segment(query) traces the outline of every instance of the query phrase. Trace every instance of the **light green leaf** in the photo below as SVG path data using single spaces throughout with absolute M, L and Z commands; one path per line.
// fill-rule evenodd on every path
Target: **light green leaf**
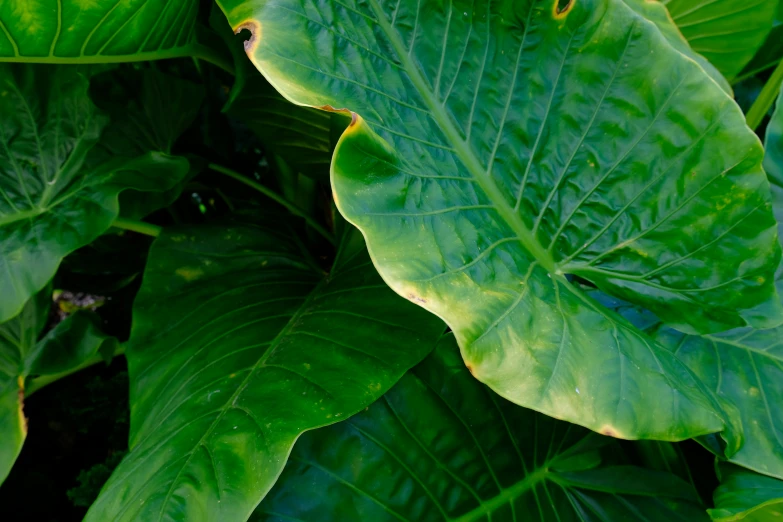
M 0 296 L 0 322 L 17 315 L 25 302 L 51 279 L 64 256 L 85 245 L 107 230 L 119 213 L 118 194 L 125 189 L 151 192 L 169 190 L 188 173 L 188 160 L 153 151 L 136 157 L 115 156 L 95 147 L 110 121 L 93 104 L 87 94 L 88 80 L 77 68 L 65 66 L 52 67 L 37 65 L 0 64 Z
M 80 311 L 66 318 L 39 341 L 38 337 L 46 325 L 51 307 L 51 288 L 47 287 L 27 302 L 19 315 L 7 322 L 0 324 L 0 441 L 0 484 L 6 478 L 21 449 L 27 434 L 27 424 L 23 410 L 26 377 L 34 375 L 45 376 L 69 372 L 94 358 L 109 345 L 115 345 L 117 341 L 100 332 L 97 317 L 89 312 Z
M 508 403 L 472 378 L 462 363 L 453 336 L 447 336 L 427 359 L 407 374 L 387 394 L 368 409 L 343 422 L 305 434 L 298 440 L 280 480 L 250 518 L 254 521 L 374 522 L 397 521 L 537 521 L 541 522 L 646 521 L 699 521 L 708 519 L 686 482 L 668 473 L 630 465 L 616 441 L 581 428 Z
M 10 0 L 0 4 L 0 61 L 17 61 L 55 63 L 98 63 L 149 60 L 199 54 L 201 48 L 195 42 L 195 29 L 199 0 L 132 0 L 110 1 L 68 0 Z
M 88 513 L 87 521 L 124 520 L 245 520 L 277 478 L 295 441 L 304 431 L 343 420 L 373 402 L 432 349 L 444 326 L 438 319 L 395 295 L 381 280 L 370 261 L 360 235 L 355 229 L 346 237 L 331 273 L 326 276 L 311 269 L 289 235 L 273 233 L 259 226 L 215 226 L 165 231 L 152 245 L 142 286 L 134 305 L 133 329 L 126 353 L 131 381 L 131 450 Z
M 730 464 L 719 464 L 721 484 L 714 493 L 715 508 L 708 511 L 713 521 L 718 522 L 774 522 L 783 519 L 783 482 L 779 480 L 752 472 Z
M 618 0 L 575 0 L 560 14 L 554 2 L 457 2 L 438 6 L 410 1 L 356 3 L 219 0 L 234 30 L 247 27 L 256 34 L 247 46 L 253 62 L 286 98 L 302 105 L 346 107 L 358 113 L 335 150 L 331 177 L 339 210 L 365 233 L 375 265 L 392 289 L 445 319 L 457 336 L 465 361 L 478 379 L 517 404 L 620 437 L 677 440 L 727 428 L 721 409 L 691 372 L 670 353 L 575 288 L 566 275 L 578 275 L 610 293 L 643 306 L 681 328 L 709 332 L 747 324 L 779 325 L 781 308 L 772 279 L 780 257 L 767 182 L 761 166 L 762 150 L 735 103 L 696 63 L 671 46 L 656 27 Z M 728 432 L 730 454 L 740 442 Z
M 731 80 L 740 73 L 763 44 L 772 27 L 778 7 L 779 0 L 764 0 L 749 2 L 742 0 L 662 0 L 667 7 L 674 21 L 690 44 L 693 50 L 707 58 L 727 78 Z

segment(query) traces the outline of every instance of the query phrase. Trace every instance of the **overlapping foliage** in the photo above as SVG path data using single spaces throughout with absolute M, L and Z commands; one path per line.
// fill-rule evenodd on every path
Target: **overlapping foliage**
M 779 513 L 783 475 L 783 296 L 780 234 L 783 221 L 783 108 L 764 121 L 783 79 L 777 42 L 779 2 L 592 0 L 551 1 L 261 0 L 82 2 L 12 1 L 0 7 L 0 63 L 0 82 L 0 479 L 7 475 L 25 440 L 24 396 L 82 368 L 124 352 L 130 377 L 129 450 L 88 511 L 87 520 L 765 520 Z M 141 244 L 144 269 L 118 270 L 113 261 L 84 271 L 112 279 L 92 292 L 132 289 L 129 337 L 116 340 L 93 312 L 50 314 L 52 294 L 86 258 L 84 248 L 127 242 L 138 234 L 152 237 Z M 734 101 L 733 89 L 740 78 L 767 81 L 746 116 Z M 699 454 L 714 453 L 716 469 L 697 463 Z M 720 479 L 713 501 L 703 496 Z

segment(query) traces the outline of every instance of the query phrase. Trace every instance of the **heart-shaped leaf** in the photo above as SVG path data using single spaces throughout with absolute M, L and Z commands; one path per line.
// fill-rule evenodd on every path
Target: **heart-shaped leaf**
M 19 315 L 0 325 L 0 441 L 0 484 L 6 478 L 21 449 L 27 434 L 27 424 L 23 410 L 23 402 L 25 394 L 25 381 L 30 375 L 49 376 L 72 371 L 95 358 L 101 358 L 100 352 L 108 349 L 111 353 L 117 341 L 99 331 L 97 317 L 89 312 L 80 311 L 66 318 L 42 338 L 38 339 L 47 322 L 51 306 L 51 288 L 48 286 L 27 302 Z
M 125 189 L 147 192 L 164 191 L 172 188 L 187 175 L 189 167 L 187 160 L 148 150 L 136 157 L 124 156 L 96 147 L 109 121 L 92 103 L 87 93 L 89 81 L 76 67 L 0 64 L 0 296 L 0 323 L 18 314 L 25 302 L 51 279 L 64 256 L 89 243 L 109 228 L 119 212 L 118 195 Z
M 779 519 L 783 514 L 783 481 L 755 473 L 751 471 L 729 464 L 723 463 L 718 466 L 721 484 L 714 493 L 715 508 L 708 510 L 713 522 L 771 522 Z
M 672 18 L 690 44 L 693 50 L 707 58 L 730 81 L 745 67 L 762 45 L 769 34 L 778 8 L 779 0 L 762 0 L 749 3 L 743 0 L 712 0 L 708 1 L 680 0 L 662 0 L 668 9 Z
M 133 329 L 126 352 L 131 382 L 131 450 L 88 513 L 87 520 L 245 520 L 277 478 L 297 437 L 304 431 L 343 420 L 373 402 L 431 350 L 444 327 L 438 319 L 395 295 L 381 280 L 370 261 L 360 235 L 354 228 L 344 239 L 332 272 L 326 276 L 312 269 L 289 235 L 276 234 L 257 226 L 215 226 L 165 231 L 152 245 L 142 286 L 134 305 Z
M 41 0 L 11 0 L 0 4 L 0 61 L 16 61 L 54 63 L 99 63 L 158 59 L 198 54 L 194 31 L 199 2 L 195 0 L 135 0 L 86 2 L 77 0 L 58 0 L 54 2 Z
M 616 440 L 508 403 L 472 378 L 462 363 L 453 336 L 448 335 L 427 359 L 407 374 L 387 394 L 368 409 L 339 424 L 307 433 L 297 442 L 281 478 L 250 519 L 256 521 L 300 520 L 317 522 L 454 521 L 516 520 L 548 522 L 585 521 L 694 521 L 708 520 L 691 488 L 675 475 L 631 465 Z
M 255 65 L 285 97 L 305 106 L 347 108 L 358 114 L 339 143 L 332 163 L 332 181 L 339 210 L 365 233 L 376 266 L 393 289 L 445 319 L 455 333 L 473 375 L 513 402 L 613 435 L 630 438 L 682 439 L 726 428 L 718 407 L 691 372 L 667 351 L 580 292 L 567 276 L 578 275 L 608 292 L 648 308 L 680 328 L 709 332 L 747 324 L 779 325 L 781 309 L 772 278 L 780 257 L 760 146 L 734 102 L 696 63 L 673 47 L 650 22 L 618 0 L 575 0 L 564 6 L 554 1 L 429 4 L 418 2 L 271 2 L 264 0 L 218 0 L 234 29 L 248 28 L 254 33 L 246 48 Z

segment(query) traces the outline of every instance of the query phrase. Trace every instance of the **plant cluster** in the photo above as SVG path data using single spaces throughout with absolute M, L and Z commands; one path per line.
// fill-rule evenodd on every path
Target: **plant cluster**
M 778 0 L 558 0 L 120 0 L 11 0 L 0 3 L 0 482 L 8 477 L 28 434 L 25 403 L 35 393 L 86 368 L 122 357 L 127 361 L 130 417 L 128 445 L 88 472 L 68 494 L 77 505 L 88 505 L 86 521 L 672 521 L 768 521 L 783 517 L 783 235 L 783 108 L 773 109 L 783 82 L 783 4 Z

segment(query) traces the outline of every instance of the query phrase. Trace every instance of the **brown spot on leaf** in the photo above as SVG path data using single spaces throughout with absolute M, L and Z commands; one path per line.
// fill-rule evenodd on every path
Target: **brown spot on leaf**
M 427 300 L 412 293 L 409 293 L 407 296 L 408 299 L 414 302 L 422 304 L 426 304 Z
M 604 425 L 599 431 L 601 434 L 607 436 L 617 438 L 622 438 L 618 431 L 613 427 L 612 426 Z
M 466 362 L 466 366 L 470 373 L 475 377 L 474 369 L 472 365 L 473 364 L 467 363 Z
M 259 22 L 255 20 L 248 20 L 238 25 L 234 30 L 234 34 L 238 34 L 243 30 L 247 30 L 251 33 L 251 37 L 244 42 L 244 48 L 248 56 L 254 52 L 260 38 L 261 30 L 261 26 Z

